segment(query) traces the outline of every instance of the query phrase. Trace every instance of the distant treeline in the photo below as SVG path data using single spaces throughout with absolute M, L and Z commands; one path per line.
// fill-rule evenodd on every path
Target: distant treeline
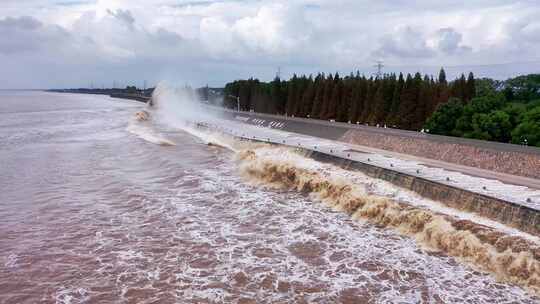
M 451 97 L 458 98 L 466 103 L 476 96 L 475 77 L 471 72 L 466 79 L 464 75 L 451 82 L 447 81 L 445 72 L 442 68 L 437 79 L 427 75 L 423 76 L 419 73 L 406 75 L 387 74 L 380 77 L 372 77 L 368 78 L 357 73 L 342 77 L 338 74 L 319 74 L 315 76 L 294 76 L 286 82 L 276 77 L 272 82 L 267 83 L 254 79 L 238 80 L 226 85 L 224 102 L 227 107 L 236 108 L 236 99 L 230 96 L 238 96 L 241 110 L 301 117 L 306 117 L 337 121 L 384 126 L 385 125 L 408 130 L 419 130 L 440 104 L 446 104 Z

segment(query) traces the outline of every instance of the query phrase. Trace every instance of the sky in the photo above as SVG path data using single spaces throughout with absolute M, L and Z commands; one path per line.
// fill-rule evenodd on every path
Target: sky
M 540 72 L 540 1 L 482 0 L 419 0 L 415 1 L 397 0 L 305 0 L 275 1 L 239 0 L 233 1 L 151 0 L 0 0 L 0 89 L 29 88 L 107 87 L 133 85 L 142 86 L 145 82 L 150 86 L 162 81 L 195 86 L 222 86 L 229 81 L 252 77 L 270 81 L 279 70 L 283 79 L 296 74 L 307 74 L 320 72 L 348 74 L 357 70 L 369 77 L 376 72 L 375 63 L 380 60 L 384 62 L 383 72 L 417 72 L 435 74 L 444 66 L 450 78 L 472 71 L 478 76 L 503 79 L 520 74 Z

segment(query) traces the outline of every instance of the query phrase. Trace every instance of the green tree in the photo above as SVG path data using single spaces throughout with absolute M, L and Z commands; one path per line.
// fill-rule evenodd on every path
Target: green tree
M 416 72 L 414 78 L 409 74 L 407 77 L 400 99 L 399 120 L 398 126 L 401 128 L 407 129 L 409 130 L 413 128 L 417 119 L 415 116 L 416 112 L 416 108 L 418 105 L 419 94 L 422 78 L 420 74 Z
M 324 92 L 321 110 L 319 115 L 318 117 L 322 119 L 327 119 L 328 115 L 328 111 L 330 106 L 332 103 L 332 97 L 333 93 L 334 81 L 333 77 L 330 73 L 329 75 L 325 82 L 324 88 Z
M 476 96 L 474 97 L 482 97 L 496 94 L 498 89 L 500 85 L 500 82 L 489 78 L 483 78 L 479 79 L 475 79 L 475 88 Z
M 402 91 L 405 84 L 405 81 L 402 73 L 400 73 L 396 84 L 392 93 L 392 101 L 389 112 L 386 118 L 386 120 L 388 124 L 393 126 L 398 124 L 399 122 L 400 96 L 401 98 Z
M 527 107 L 523 104 L 519 103 L 510 103 L 505 106 L 501 109 L 506 113 L 507 113 L 510 119 L 510 122 L 512 126 L 511 129 L 513 129 L 521 122 L 523 118 L 523 114 L 527 111 Z
M 527 112 L 523 116 L 523 121 L 511 132 L 512 138 L 512 143 L 519 144 L 525 144 L 533 146 L 540 146 L 540 107 L 536 107 Z
M 448 103 L 440 105 L 439 107 L 427 121 L 424 127 L 429 133 L 449 136 L 453 135 L 453 131 L 456 127 L 456 122 L 459 117 L 463 114 L 463 105 L 460 100 L 455 98 L 451 98 Z
M 429 110 L 429 106 L 431 98 L 433 98 L 432 94 L 432 90 L 429 77 L 426 75 L 423 81 L 420 82 L 420 86 L 418 95 L 417 104 L 415 108 L 414 118 L 411 125 L 413 129 L 417 130 L 421 128 L 424 124 L 427 119 L 427 114 Z
M 345 122 L 349 121 L 349 113 L 351 109 L 351 99 L 352 93 L 353 77 L 352 75 L 343 80 L 343 84 L 342 91 L 337 113 L 337 120 L 341 122 Z
M 299 84 L 298 81 L 296 74 L 294 74 L 292 79 L 288 82 L 287 88 L 288 90 L 286 108 L 286 114 L 289 115 L 294 115 L 294 111 L 297 103 L 296 97 L 297 99 L 297 92 Z
M 320 118 L 320 115 L 322 111 L 323 103 L 324 99 L 326 82 L 325 76 L 326 75 L 322 74 L 319 79 L 315 87 L 315 95 L 313 103 L 313 106 L 310 115 L 310 117 L 315 118 Z
M 469 100 L 469 96 L 467 90 L 467 82 L 465 77 L 464 74 L 461 74 L 461 77 L 453 82 L 451 86 L 450 93 L 451 91 L 451 96 L 459 99 L 464 103 L 468 102 Z
M 369 123 L 374 125 L 379 124 L 380 125 L 384 117 L 384 85 L 385 79 L 377 79 L 375 93 L 372 98 L 372 105 L 371 110 L 367 119 Z
M 351 95 L 350 107 L 348 119 L 350 121 L 355 124 L 358 120 L 358 116 L 361 109 L 362 100 L 361 97 L 361 89 L 362 91 L 361 81 L 357 80 L 355 80 Z
M 465 134 L 466 137 L 487 140 L 492 140 L 502 142 L 509 142 L 511 137 L 510 133 L 511 131 L 511 124 L 509 115 L 503 111 L 497 110 L 488 114 L 480 113 L 475 113 L 472 118 L 472 122 L 473 130 Z
M 466 134 L 472 134 L 473 130 L 473 114 L 488 114 L 493 110 L 497 110 L 503 107 L 505 103 L 504 95 L 498 94 L 494 95 L 481 97 L 472 99 L 470 103 L 466 104 L 463 109 L 463 113 L 461 117 L 457 119 L 456 128 L 454 134 L 456 136 L 466 136 Z
M 473 98 L 476 97 L 476 81 L 472 72 L 470 72 L 467 79 L 466 84 L 466 100 L 469 101 Z
M 337 111 L 340 105 L 340 103 L 342 98 L 343 90 L 344 87 L 343 80 L 338 77 L 340 76 L 336 74 L 335 78 L 334 79 L 334 83 L 331 98 L 327 108 L 326 115 L 325 119 L 337 119 Z
M 438 79 L 438 83 L 441 84 L 447 84 L 446 74 L 444 68 L 441 68 L 439 74 Z
M 318 86 L 319 77 L 318 75 L 315 81 L 313 81 L 311 75 L 307 81 L 307 86 L 302 96 L 302 108 L 299 114 L 297 114 L 298 116 L 305 117 L 310 114 L 312 109 L 315 96 L 315 91 L 317 84 Z
M 436 86 L 436 98 L 432 100 L 429 106 L 429 112 L 431 113 L 435 111 L 438 107 L 440 105 L 445 103 L 449 101 L 450 95 L 450 89 L 446 78 L 446 74 L 443 68 L 441 68 Z
M 378 87 L 378 79 L 373 79 L 372 77 L 367 80 L 366 81 L 366 91 L 363 100 L 361 110 L 362 108 L 362 110 L 359 116 L 358 121 L 364 123 L 368 122 L 368 120 L 371 114 L 371 112 L 373 108 L 373 102 L 372 102 Z
M 509 101 L 516 100 L 521 101 L 528 102 L 532 100 L 540 98 L 540 74 L 532 74 L 530 75 L 525 75 L 516 77 L 505 81 L 504 86 L 505 95 Z
M 286 93 L 285 88 L 286 88 L 283 83 L 279 77 L 275 77 L 271 84 L 271 100 L 272 106 L 274 113 L 281 114 L 285 113 L 286 109 Z

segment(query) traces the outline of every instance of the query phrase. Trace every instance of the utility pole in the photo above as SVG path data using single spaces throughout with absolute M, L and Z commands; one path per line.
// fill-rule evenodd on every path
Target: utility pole
M 378 60 L 376 65 L 373 66 L 377 68 L 377 78 L 381 78 L 382 76 L 382 70 L 384 66 L 383 62 L 382 60 Z

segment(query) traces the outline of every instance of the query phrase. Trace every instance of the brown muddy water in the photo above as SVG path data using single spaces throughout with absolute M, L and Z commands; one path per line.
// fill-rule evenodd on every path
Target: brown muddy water
M 379 224 L 358 220 L 325 204 L 318 203 L 316 197 L 289 187 L 266 187 L 262 177 L 257 184 L 245 178 L 245 161 L 230 150 L 211 145 L 185 132 L 159 127 L 158 132 L 175 145 L 156 145 L 155 136 L 137 136 L 128 131 L 131 117 L 143 107 L 140 103 L 116 100 L 101 96 L 65 95 L 35 92 L 1 92 L 0 101 L 0 303 L 534 303 L 539 300 L 523 287 L 497 280 L 495 276 L 448 255 L 423 249 L 415 239 Z

